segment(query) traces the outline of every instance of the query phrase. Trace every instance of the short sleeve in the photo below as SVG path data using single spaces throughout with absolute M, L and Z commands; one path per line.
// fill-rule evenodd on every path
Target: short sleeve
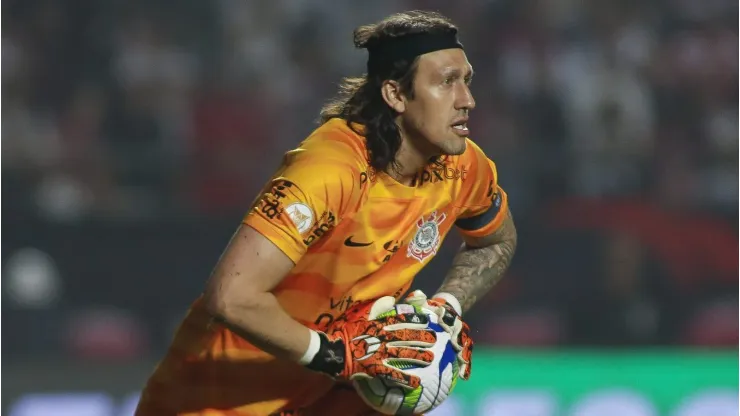
M 462 168 L 467 170 L 469 176 L 461 184 L 455 203 L 459 210 L 458 217 L 455 223 L 460 232 L 471 237 L 481 237 L 495 232 L 502 223 L 508 209 L 508 196 L 498 184 L 498 177 L 495 163 L 489 159 L 475 143 L 468 141 L 468 148 L 462 156 L 460 161 Z
M 315 163 L 298 162 L 289 163 L 278 172 L 262 191 L 255 204 L 245 216 L 243 223 L 255 229 L 276 245 L 295 263 L 304 255 L 308 247 L 318 242 L 322 236 L 335 227 L 347 210 L 356 191 L 358 174 L 352 166 L 333 161 L 322 161 Z

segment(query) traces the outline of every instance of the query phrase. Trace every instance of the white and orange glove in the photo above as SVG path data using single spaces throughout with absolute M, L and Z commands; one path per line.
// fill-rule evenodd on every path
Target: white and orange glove
M 449 333 L 454 347 L 457 353 L 457 357 L 459 366 L 459 377 L 464 380 L 468 380 L 470 376 L 472 364 L 472 354 L 474 343 L 470 336 L 470 327 L 461 319 L 461 306 L 459 302 L 453 295 L 446 293 L 439 293 L 430 299 L 420 290 L 415 290 L 406 297 L 403 302 L 417 307 L 424 307 L 434 310 L 441 318 L 439 323 L 445 331 Z
M 368 301 L 354 305 L 335 320 L 325 332 L 312 331 L 312 346 L 301 361 L 309 369 L 325 373 L 334 378 L 348 381 L 360 377 L 369 378 L 380 377 L 404 387 L 415 388 L 421 383 L 419 377 L 403 371 L 405 364 L 428 365 L 433 361 L 434 355 L 429 349 L 436 343 L 436 333 L 427 329 L 428 318 L 421 308 L 402 304 L 396 305 L 394 297 L 386 296 L 376 300 Z

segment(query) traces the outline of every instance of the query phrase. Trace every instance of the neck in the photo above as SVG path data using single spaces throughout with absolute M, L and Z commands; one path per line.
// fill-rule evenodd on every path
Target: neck
M 429 164 L 429 160 L 435 155 L 428 154 L 415 146 L 413 141 L 409 139 L 409 135 L 405 132 L 403 128 L 399 126 L 401 133 L 401 145 L 395 157 L 395 164 L 390 166 L 386 172 L 398 182 L 405 185 L 410 185 L 413 181 L 416 175 L 425 167 Z

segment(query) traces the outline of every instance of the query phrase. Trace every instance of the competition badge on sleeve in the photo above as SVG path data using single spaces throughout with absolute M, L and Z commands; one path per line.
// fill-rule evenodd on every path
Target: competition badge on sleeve
M 306 233 L 312 226 L 314 215 L 312 210 L 307 205 L 300 203 L 294 203 L 286 207 L 285 211 L 296 227 L 299 233 L 302 234 Z

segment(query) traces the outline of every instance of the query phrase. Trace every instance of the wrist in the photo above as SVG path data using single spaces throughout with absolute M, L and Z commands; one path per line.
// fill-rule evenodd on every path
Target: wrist
M 309 344 L 306 351 L 303 355 L 297 362 L 301 365 L 306 366 L 311 363 L 311 362 L 319 351 L 321 342 L 319 334 L 316 331 L 309 329 L 310 337 Z
M 325 333 L 311 330 L 311 340 L 308 348 L 306 352 L 299 362 L 307 368 L 311 370 L 324 373 L 330 376 L 335 377 L 343 372 L 345 365 L 345 348 L 344 341 L 340 339 L 331 341 Z
M 459 301 L 455 296 L 450 293 L 446 292 L 440 292 L 431 297 L 434 299 L 440 299 L 447 303 L 460 317 L 462 314 L 462 310 L 461 305 Z

